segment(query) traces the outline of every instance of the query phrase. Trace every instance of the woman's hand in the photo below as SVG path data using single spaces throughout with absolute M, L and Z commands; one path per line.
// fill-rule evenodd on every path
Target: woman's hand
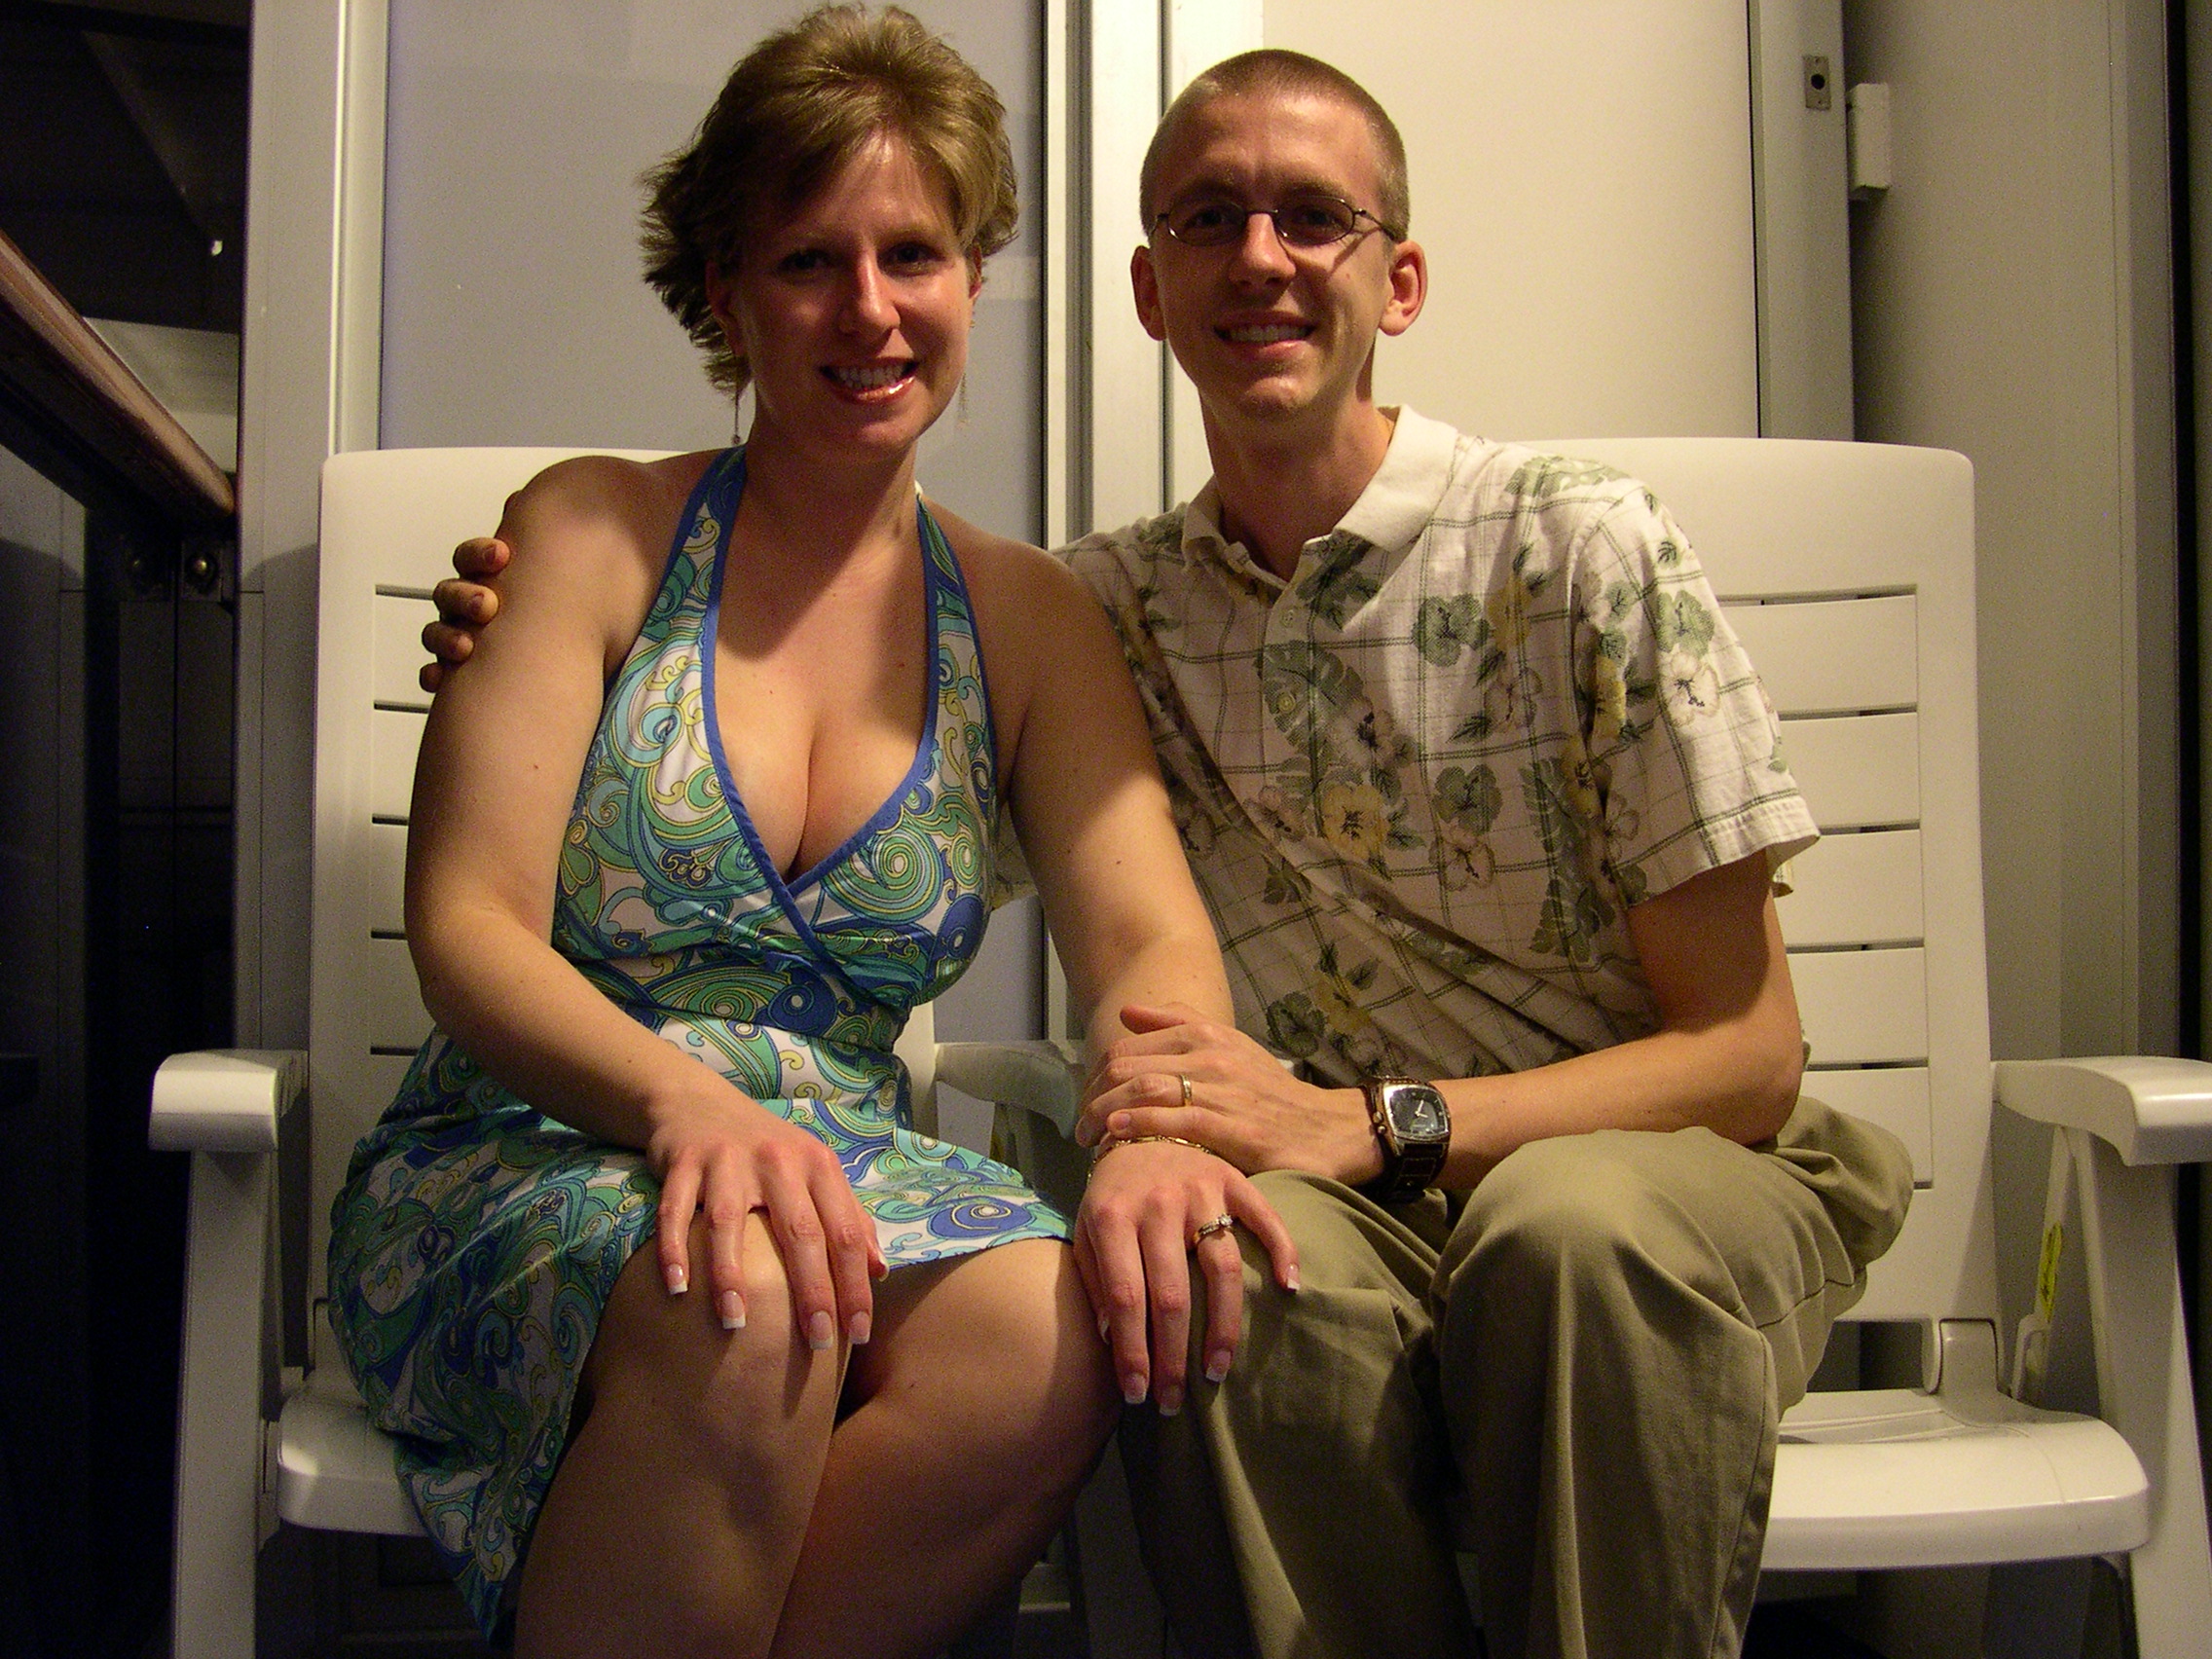
M 663 1187 L 658 1213 L 658 1255 L 669 1293 L 685 1293 L 690 1280 L 688 1238 L 693 1211 L 705 1211 L 710 1229 L 710 1279 L 717 1313 L 726 1330 L 745 1326 L 743 1248 L 748 1214 L 762 1210 L 778 1246 L 800 1330 L 814 1350 L 831 1348 L 840 1330 L 856 1345 L 868 1341 L 872 1312 L 871 1279 L 888 1272 L 872 1228 L 832 1151 L 817 1137 L 708 1076 L 714 1087 L 659 1110 L 645 1151 Z
M 1250 1231 L 1269 1253 L 1276 1281 L 1287 1291 L 1298 1289 L 1297 1250 L 1277 1213 L 1244 1175 L 1208 1152 L 1168 1141 L 1135 1141 L 1112 1146 L 1096 1161 L 1076 1222 L 1075 1257 L 1114 1359 L 1125 1400 L 1133 1406 L 1151 1394 L 1163 1415 L 1179 1412 L 1185 1396 L 1191 1315 L 1191 1268 L 1194 1257 L 1208 1285 L 1203 1372 L 1214 1382 L 1227 1374 L 1242 1333 L 1242 1259 L 1232 1228 L 1213 1227 L 1222 1216 Z
M 473 649 L 477 632 L 498 613 L 499 600 L 497 590 L 485 585 L 504 569 L 512 556 L 508 543 L 496 537 L 472 537 L 457 545 L 452 559 L 459 576 L 441 581 L 432 591 L 439 617 L 423 628 L 422 643 L 435 660 L 421 667 L 418 678 L 423 689 L 434 695 L 441 688 L 446 672 L 466 662 Z

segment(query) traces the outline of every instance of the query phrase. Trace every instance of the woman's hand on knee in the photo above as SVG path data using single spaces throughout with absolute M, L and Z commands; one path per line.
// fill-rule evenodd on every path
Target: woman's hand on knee
M 662 1106 L 646 1153 L 662 1182 L 657 1246 L 663 1279 L 671 1295 L 684 1294 L 692 1278 L 689 1238 L 692 1214 L 705 1213 L 709 1235 L 708 1276 L 717 1315 L 726 1331 L 746 1325 L 744 1257 L 747 1217 L 762 1210 L 780 1255 L 798 1329 L 813 1349 L 830 1349 L 841 1331 L 852 1343 L 867 1342 L 872 1320 L 872 1280 L 887 1271 L 873 1229 L 830 1147 L 814 1135 L 723 1086 L 701 1098 Z
M 1279 1216 L 1248 1179 L 1228 1162 L 1198 1148 L 1163 1141 L 1111 1145 L 1094 1166 L 1076 1227 L 1075 1256 L 1128 1404 L 1150 1397 L 1169 1416 L 1181 1409 L 1188 1381 L 1194 1262 L 1206 1286 L 1202 1369 L 1210 1382 L 1227 1374 L 1242 1333 L 1243 1261 L 1234 1235 L 1238 1226 L 1250 1232 L 1268 1252 L 1276 1281 L 1288 1291 L 1298 1288 L 1297 1249 Z

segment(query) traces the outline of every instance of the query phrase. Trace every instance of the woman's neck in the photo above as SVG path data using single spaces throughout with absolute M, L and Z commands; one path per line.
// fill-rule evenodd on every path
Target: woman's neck
M 747 438 L 744 508 L 778 526 L 777 543 L 784 558 L 840 566 L 867 548 L 906 547 L 916 542 L 914 455 L 912 447 L 881 455 L 837 450 L 827 454 L 793 444 L 776 427 L 757 422 Z

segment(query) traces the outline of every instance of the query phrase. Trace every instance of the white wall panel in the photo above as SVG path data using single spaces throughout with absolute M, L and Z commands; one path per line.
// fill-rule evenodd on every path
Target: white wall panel
M 1414 236 L 1429 252 L 1434 283 L 1427 311 L 1407 336 L 1381 347 L 1377 390 L 1471 430 L 1501 438 L 1546 433 L 1753 435 L 1758 417 L 1747 11 L 1744 0 L 1266 0 L 1266 44 L 1304 51 L 1345 68 L 1379 97 L 1400 128 L 1410 152 Z

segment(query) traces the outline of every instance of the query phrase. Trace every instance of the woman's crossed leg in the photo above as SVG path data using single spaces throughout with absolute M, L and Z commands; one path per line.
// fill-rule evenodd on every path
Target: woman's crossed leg
M 519 1659 L 635 1653 L 743 1655 L 934 1653 L 1036 1557 L 1095 1459 L 1119 1409 L 1111 1372 L 1068 1249 L 1029 1239 L 894 1272 L 875 1289 L 874 1341 L 859 1349 L 811 1350 L 797 1330 L 771 1235 L 757 1214 L 747 1229 L 747 1329 L 724 1333 L 702 1296 L 667 1297 L 652 1250 L 640 1250 L 619 1278 L 585 1368 L 577 1428 L 537 1522 L 524 1574 L 516 1639 Z M 706 1253 L 704 1221 L 693 1223 L 694 1260 Z

